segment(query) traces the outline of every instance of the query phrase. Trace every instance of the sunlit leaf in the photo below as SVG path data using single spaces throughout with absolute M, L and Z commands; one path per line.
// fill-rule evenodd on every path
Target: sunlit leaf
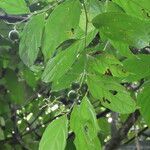
M 147 18 L 147 19 L 149 18 L 150 10 L 150 1 L 148 0 L 137 0 L 139 1 L 135 0 L 125 0 L 127 1 L 121 0 L 113 0 L 114 2 L 124 9 L 125 12 L 130 15 L 137 17 L 144 18 L 142 19 Z
M 125 79 L 128 81 L 136 81 L 141 79 L 150 75 L 150 57 L 147 55 L 138 55 L 137 57 L 129 58 L 124 61 L 123 64 L 126 70 L 130 73 L 128 77 Z
M 55 120 L 51 123 L 49 124 L 44 133 L 40 142 L 39 146 L 39 150 L 64 150 L 66 145 L 66 141 L 68 132 L 68 121 L 66 116 L 63 116 Z
M 43 42 L 42 49 L 44 56 L 46 60 L 51 57 L 58 46 L 63 42 L 68 39 L 70 39 L 74 38 L 74 32 L 76 32 L 76 28 L 78 24 L 81 10 L 79 1 L 77 0 L 73 0 L 71 1 L 67 1 L 63 3 L 56 7 L 50 15 L 47 21 L 43 38 Z
M 65 73 L 67 73 L 75 61 L 78 57 L 81 52 L 85 49 L 85 39 L 86 41 L 87 46 L 95 36 L 97 32 L 97 30 L 94 30 L 87 35 L 86 39 L 84 38 L 80 40 L 79 40 L 74 43 L 69 47 L 63 51 L 62 51 L 57 55 L 48 61 L 46 67 L 42 76 L 42 80 L 45 82 L 50 82 L 55 81 L 55 82 L 59 80 Z
M 72 112 L 71 116 L 70 125 L 72 130 L 74 131 L 75 135 L 75 140 L 74 142 L 77 150 L 81 150 L 86 149 L 91 150 L 99 150 L 101 149 L 101 145 L 99 140 L 97 136 L 97 135 L 99 131 L 98 123 L 97 122 L 95 112 L 93 107 L 87 97 L 84 97 L 80 106 L 75 106 Z
M 2 8 L 6 13 L 11 14 L 24 14 L 29 13 L 29 8 L 27 6 L 25 1 L 23 0 L 1 0 L 0 3 L 0 8 Z
M 99 15 L 93 19 L 93 23 L 95 27 L 99 29 L 101 34 L 101 32 L 110 39 L 113 40 L 120 41 L 128 44 L 132 46 L 135 46 L 139 48 L 142 48 L 149 45 L 150 37 L 150 22 L 148 21 L 140 20 L 140 19 L 129 16 L 127 14 L 123 13 L 114 13 L 110 12 L 108 13 L 104 13 Z
M 130 93 L 127 92 L 124 87 L 120 85 L 117 81 L 118 80 L 113 79 L 112 77 L 106 76 L 89 75 L 88 78 L 88 83 L 89 89 L 91 93 L 95 98 L 100 100 L 102 104 L 103 105 L 108 108 L 116 112 L 123 113 L 130 113 L 136 110 L 136 105 L 133 99 L 131 98 Z
M 92 73 L 96 72 L 101 74 L 110 73 L 114 76 L 117 77 L 126 77 L 128 74 L 128 72 L 124 69 L 122 64 L 117 58 L 110 54 L 105 53 L 103 52 L 104 53 L 94 56 L 89 56 L 88 59 L 88 68 L 89 72 L 94 72 Z

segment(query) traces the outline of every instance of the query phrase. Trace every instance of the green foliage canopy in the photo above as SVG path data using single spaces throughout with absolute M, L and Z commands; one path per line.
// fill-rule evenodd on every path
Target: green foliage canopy
M 136 125 L 141 128 L 150 126 L 150 113 L 149 109 L 150 103 L 150 48 L 150 0 L 132 0 L 128 1 L 122 0 L 103 1 L 95 0 L 62 0 L 58 1 L 52 0 L 1 0 L 0 3 L 0 101 L 0 137 L 1 149 L 9 150 L 13 148 L 17 149 L 48 150 L 99 150 L 106 146 L 106 149 L 111 149 L 110 142 L 114 143 L 113 135 L 110 140 L 110 122 L 114 119 L 111 115 L 114 113 L 118 115 L 116 128 L 118 128 L 116 136 L 120 136 L 120 140 L 112 149 L 117 148 L 124 138 L 125 142 L 138 134 L 132 131 L 130 125 Z M 135 113 L 140 111 L 141 117 L 129 118 Z M 130 126 L 122 139 L 122 131 L 126 126 Z M 137 118 L 139 122 L 135 122 Z M 125 124 L 121 124 L 125 121 Z

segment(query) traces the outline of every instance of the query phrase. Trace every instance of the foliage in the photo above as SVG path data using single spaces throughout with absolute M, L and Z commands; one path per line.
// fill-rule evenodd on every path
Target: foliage
M 150 113 L 149 109 L 150 101 L 150 35 L 150 0 L 126 0 L 62 0 L 58 1 L 54 0 L 1 0 L 0 5 L 0 94 L 0 148 L 8 150 L 15 149 L 19 150 L 23 149 L 28 150 L 75 150 L 87 150 L 114 149 L 121 144 L 135 138 L 141 130 L 145 131 L 150 125 Z M 132 131 L 131 126 L 137 127 Z M 115 136 L 119 139 L 116 144 Z M 110 129 L 115 126 L 115 131 Z M 113 114 L 117 115 L 116 119 Z

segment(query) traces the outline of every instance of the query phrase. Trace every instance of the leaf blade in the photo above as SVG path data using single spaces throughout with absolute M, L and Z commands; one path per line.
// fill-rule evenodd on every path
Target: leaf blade
M 128 92 L 124 89 L 124 87 L 120 85 L 116 80 L 111 77 L 100 76 L 93 75 L 89 75 L 88 77 L 88 81 L 87 81 L 89 89 L 94 98 L 99 99 L 101 102 L 105 107 L 110 109 L 116 112 L 118 112 L 124 114 L 130 113 L 135 111 L 136 107 L 136 105 L 135 103 Z M 117 94 L 112 94 L 115 93 Z
M 74 36 L 72 32 L 72 30 L 75 30 L 78 24 L 81 11 L 80 9 L 80 5 L 79 1 L 73 0 L 71 1 L 67 1 L 59 5 L 50 15 L 45 26 L 45 31 L 43 37 L 42 51 L 44 55 L 45 60 L 49 59 L 53 54 L 56 48 L 63 42 L 68 39 L 72 39 Z M 67 20 L 67 24 L 66 22 Z
M 46 129 L 43 135 L 39 145 L 39 150 L 48 150 L 52 149 L 59 150 L 64 150 L 66 144 L 66 140 L 68 132 L 68 121 L 66 116 L 63 116 L 53 121 Z
M 6 13 L 11 14 L 22 14 L 29 13 L 29 9 L 26 5 L 26 4 L 24 0 L 15 0 L 11 1 L 5 0 L 1 0 L 0 4 L 0 8 L 2 8 Z
M 21 37 L 19 48 L 19 53 L 20 57 L 24 63 L 25 64 L 28 66 L 32 66 L 34 63 L 37 57 L 39 50 L 39 49 L 41 45 L 42 36 L 44 24 L 44 18 L 43 14 L 41 15 L 39 15 L 33 16 L 26 26 L 24 28 L 23 33 Z
M 93 149 L 94 150 L 99 150 L 101 149 L 101 145 L 99 140 L 97 136 L 99 129 L 99 127 L 96 119 L 96 115 L 93 107 L 87 97 L 84 97 L 80 106 L 75 106 L 72 112 L 70 121 L 70 125 L 71 129 L 75 132 L 75 140 L 74 142 L 77 149 L 77 150 L 81 150 L 85 149 L 89 150 Z
M 100 29 L 100 32 L 104 33 L 106 36 L 112 40 L 121 41 L 135 47 L 142 48 L 149 45 L 150 37 L 150 22 L 145 20 L 141 20 L 137 18 L 133 17 L 130 16 L 124 13 L 116 13 L 113 12 L 109 13 L 104 13 L 99 15 L 93 19 L 93 23 L 95 27 Z

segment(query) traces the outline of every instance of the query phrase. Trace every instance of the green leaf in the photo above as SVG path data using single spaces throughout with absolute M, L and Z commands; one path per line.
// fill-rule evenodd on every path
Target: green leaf
M 118 13 L 123 12 L 123 9 L 115 3 L 111 1 L 106 1 L 104 6 L 103 7 L 105 8 L 105 12 L 120 12 Z
M 27 6 L 25 1 L 23 0 L 1 0 L 0 3 L 0 8 L 2 8 L 6 13 L 11 14 L 24 14 L 29 13 L 29 8 Z
M 117 51 L 119 54 L 125 57 L 129 57 L 127 58 L 131 57 L 134 57 L 133 53 L 130 51 L 129 46 L 129 45 L 119 41 L 110 41 L 112 45 Z
M 76 32 L 76 29 L 79 22 L 79 19 L 81 11 L 80 4 L 78 0 L 71 0 L 73 1 L 68 1 L 64 2 L 58 6 L 54 10 L 50 15 L 48 19 L 45 27 L 45 31 L 43 36 L 43 40 L 42 49 L 44 56 L 45 60 L 49 59 L 54 53 L 54 52 L 59 45 L 63 42 L 68 39 L 73 39 L 74 37 L 74 32 Z
M 97 55 L 94 57 L 90 56 L 92 57 L 91 60 L 93 57 L 93 62 L 95 62 L 97 63 L 92 63 L 92 61 L 91 62 L 92 64 L 88 64 L 91 65 L 90 67 L 92 67 L 93 64 L 93 69 L 95 66 L 96 68 L 94 69 L 103 74 L 104 73 L 108 70 L 106 69 L 111 69 L 111 65 L 122 65 L 122 64 L 115 56 L 108 53 L 103 53 L 99 55 Z M 90 57 L 89 58 L 90 60 Z
M 98 123 L 101 130 L 100 129 L 100 134 L 101 144 L 105 144 L 105 142 L 104 142 L 107 137 L 111 134 L 111 125 L 112 124 L 108 123 L 108 118 L 104 118 L 106 117 L 98 119 Z
M 140 92 L 139 93 L 137 97 L 138 106 L 140 107 L 140 111 L 142 115 L 148 126 L 150 126 L 150 108 L 149 110 L 150 103 L 150 83 L 149 81 L 145 83 L 142 87 L 142 91 Z
M 39 145 L 39 150 L 64 150 L 66 145 L 66 141 L 68 132 L 68 121 L 66 116 L 63 116 L 59 118 L 54 120 L 53 122 L 49 124 L 49 125 L 46 129 L 43 135 Z
M 44 16 L 42 13 L 41 15 L 37 15 L 32 17 L 30 21 L 28 22 L 24 28 L 21 38 L 20 44 L 19 47 L 19 53 L 20 57 L 24 63 L 25 64 L 28 66 L 32 66 L 34 63 L 38 55 L 39 49 L 41 46 L 42 35 L 43 31 L 44 23 Z
M 23 76 L 29 86 L 33 88 L 36 88 L 37 84 L 36 76 L 34 72 L 33 72 L 27 68 L 24 68 L 22 74 L 23 72 Z
M 7 38 L 9 33 L 12 29 L 12 27 L 13 29 L 12 24 L 8 24 L 4 21 L 0 20 L 0 34 L 5 38 Z M 3 44 L 2 41 L 1 44 Z M 2 40 L 2 39 L 1 38 L 1 40 Z
M 87 11 L 86 14 L 84 8 L 83 7 L 82 12 L 80 18 L 79 24 L 80 28 L 84 31 L 84 35 L 86 31 L 85 32 L 86 28 L 86 16 L 87 14 L 88 19 L 88 23 L 87 32 L 89 32 L 93 30 L 94 28 L 93 24 L 92 23 L 92 19 L 96 16 L 104 11 L 103 8 L 102 2 L 101 2 L 97 0 L 88 0 L 84 2 L 86 6 Z
M 49 60 L 49 61 L 46 66 L 46 67 L 42 76 L 42 80 L 45 82 L 49 82 L 56 81 L 66 73 L 70 68 L 74 62 L 77 56 L 78 52 L 81 47 L 79 47 L 79 43 L 77 42 L 75 43 L 64 51 L 60 52 L 57 56 Z
M 75 140 L 74 142 L 77 150 L 84 150 L 82 149 L 91 150 L 99 150 L 101 149 L 101 145 L 99 140 L 97 136 L 98 132 L 99 132 L 99 128 L 96 117 L 95 111 L 93 107 L 87 97 L 84 97 L 80 106 L 74 106 L 74 108 L 71 114 L 70 125 L 71 128 L 75 134 Z
M 126 77 L 128 74 L 123 67 L 122 63 L 113 55 L 107 53 L 103 53 L 95 56 L 89 56 L 88 59 L 88 68 L 89 72 L 95 73 L 96 72 L 102 74 L 104 74 L 108 72 L 108 70 L 110 71 L 113 76 L 118 77 Z
M 140 19 L 129 16 L 127 14 L 121 13 L 114 13 L 110 12 L 112 13 L 104 13 L 99 15 L 93 19 L 93 23 L 95 27 L 100 29 L 100 33 L 102 33 L 110 39 L 116 41 L 120 41 L 139 48 L 142 48 L 149 45 L 150 39 L 150 22 L 145 20 L 140 20 Z
M 1 127 L 0 128 L 0 140 L 4 140 L 5 138 L 4 133 Z
M 125 12 L 130 15 L 137 17 L 143 18 L 147 18 L 147 19 L 149 18 L 148 15 L 150 12 L 150 1 L 148 0 L 137 0 L 139 1 L 135 0 L 125 0 L 127 1 L 123 0 L 113 0 L 114 2 L 124 9 Z
M 84 50 L 85 46 L 85 38 L 79 40 L 74 43 L 69 47 L 63 51 L 62 51 L 56 55 L 56 57 L 50 59 L 46 66 L 46 67 L 42 76 L 42 80 L 45 82 L 50 82 L 55 81 L 55 82 L 59 80 L 63 75 L 67 73 L 67 72 L 71 67 L 75 61 L 78 57 L 78 54 Z M 97 32 L 97 30 L 93 30 L 92 32 L 88 33 L 87 37 L 86 38 L 86 44 L 88 45 L 95 36 Z
M 150 56 L 146 55 L 137 55 L 137 57 L 129 58 L 124 61 L 123 64 L 126 70 L 130 73 L 129 76 L 128 75 L 126 79 L 125 77 L 125 82 L 126 80 L 129 81 L 136 81 L 141 79 L 150 75 Z
M 64 89 L 69 87 L 70 85 L 71 87 L 71 83 L 74 82 L 79 82 L 81 77 L 84 70 L 85 58 L 85 56 L 81 55 L 74 63 L 70 69 L 69 69 L 67 73 L 63 75 L 60 79 L 52 84 L 52 90 L 55 90 L 56 91 Z
M 126 91 L 124 87 L 119 84 L 114 78 L 109 76 L 105 76 L 89 75 L 87 80 L 89 89 L 94 98 L 99 99 L 101 102 L 105 107 L 110 109 L 116 112 L 122 113 L 124 114 L 134 112 L 136 108 L 136 104 L 135 103 L 128 92 Z
M 11 99 L 14 103 L 21 104 L 24 102 L 25 98 L 25 88 L 23 82 L 19 82 L 17 77 L 15 73 L 13 71 L 9 70 L 7 70 L 5 79 L 6 81 L 6 86 L 9 91 L 9 94 Z

